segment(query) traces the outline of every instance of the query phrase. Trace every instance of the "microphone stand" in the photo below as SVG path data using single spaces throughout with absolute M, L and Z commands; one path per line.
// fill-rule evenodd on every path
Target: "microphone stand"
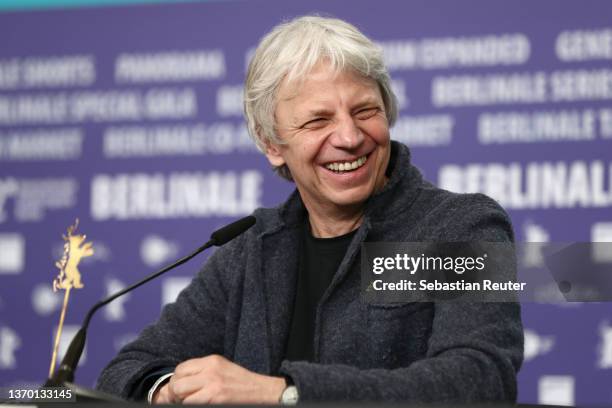
M 210 247 L 223 245 L 248 229 L 255 224 L 255 217 L 247 216 L 212 233 L 209 241 L 188 255 L 135 283 L 96 303 L 88 312 L 81 327 L 72 340 L 61 362 L 59 369 L 45 383 L 42 387 L 66 387 L 72 390 L 78 401 L 89 402 L 126 402 L 115 396 L 99 391 L 85 388 L 72 383 L 76 369 L 84 348 L 89 324 L 94 313 L 102 307 L 119 297 L 139 287 L 165 273 L 183 264 Z

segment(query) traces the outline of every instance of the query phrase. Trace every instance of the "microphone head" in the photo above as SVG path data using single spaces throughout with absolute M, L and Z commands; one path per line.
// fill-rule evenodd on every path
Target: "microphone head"
M 213 245 L 220 246 L 230 241 L 250 228 L 256 223 L 256 218 L 253 216 L 247 216 L 221 228 L 215 231 L 211 235 L 211 241 L 213 241 Z

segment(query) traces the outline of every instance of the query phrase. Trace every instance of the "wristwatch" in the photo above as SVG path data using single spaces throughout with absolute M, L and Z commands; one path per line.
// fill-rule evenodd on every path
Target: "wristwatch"
M 288 385 L 282 393 L 279 402 L 282 405 L 295 405 L 298 403 L 299 399 L 299 394 L 297 389 L 295 385 Z

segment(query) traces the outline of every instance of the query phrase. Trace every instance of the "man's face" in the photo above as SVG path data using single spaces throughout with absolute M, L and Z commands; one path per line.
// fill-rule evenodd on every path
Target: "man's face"
M 350 72 L 334 74 L 327 64 L 319 63 L 300 85 L 282 83 L 278 92 L 275 116 L 278 135 L 286 144 L 269 145 L 266 155 L 273 166 L 287 164 L 305 205 L 311 211 L 315 208 L 325 211 L 336 211 L 344 208 L 362 205 L 368 197 L 385 184 L 385 171 L 390 157 L 390 136 L 381 93 L 376 83 Z

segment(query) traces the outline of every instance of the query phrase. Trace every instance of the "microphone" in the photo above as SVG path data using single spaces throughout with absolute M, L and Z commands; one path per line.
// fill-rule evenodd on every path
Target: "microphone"
M 84 348 L 88 326 L 93 315 L 97 310 L 121 296 L 135 289 L 169 271 L 183 264 L 211 246 L 221 246 L 235 238 L 253 226 L 256 222 L 255 216 L 247 216 L 217 230 L 212 233 L 210 240 L 190 254 L 178 260 L 172 264 L 146 277 L 140 281 L 96 303 L 89 311 L 86 316 L 80 329 L 72 340 L 58 369 L 51 378 L 48 379 L 43 387 L 59 386 L 73 381 L 77 365 L 81 357 Z
M 221 246 L 230 241 L 239 235 L 251 228 L 256 222 L 255 216 L 247 216 L 225 226 L 215 231 L 211 235 L 211 240 L 215 246 Z

